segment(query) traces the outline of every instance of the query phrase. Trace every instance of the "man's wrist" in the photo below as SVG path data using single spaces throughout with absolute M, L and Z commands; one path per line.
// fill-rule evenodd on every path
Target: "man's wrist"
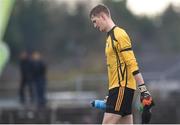
M 144 83 L 139 85 L 138 86 L 138 87 L 141 93 L 144 92 L 148 91 L 145 84 Z

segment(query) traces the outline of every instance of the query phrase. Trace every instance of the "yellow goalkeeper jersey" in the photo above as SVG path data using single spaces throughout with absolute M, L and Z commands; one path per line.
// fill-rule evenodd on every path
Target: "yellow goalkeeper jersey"
M 139 71 L 138 65 L 136 61 L 136 59 L 133 52 L 131 42 L 129 37 L 127 33 L 122 28 L 115 26 L 107 33 L 106 45 L 105 52 L 107 60 L 108 75 L 109 85 L 109 89 L 110 89 L 121 86 L 125 86 L 132 89 L 136 89 L 136 82 L 133 75 L 135 75 L 140 72 Z

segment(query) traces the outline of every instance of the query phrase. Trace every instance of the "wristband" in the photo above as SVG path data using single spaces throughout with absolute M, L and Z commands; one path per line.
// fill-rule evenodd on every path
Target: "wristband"
M 147 91 L 147 89 L 145 85 L 146 84 L 142 84 L 138 86 L 139 89 L 141 93 Z

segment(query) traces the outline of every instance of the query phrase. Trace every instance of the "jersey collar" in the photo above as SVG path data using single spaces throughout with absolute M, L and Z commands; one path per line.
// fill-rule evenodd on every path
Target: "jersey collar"
M 107 32 L 107 35 L 110 35 L 112 32 L 117 26 L 115 25 L 111 30 Z

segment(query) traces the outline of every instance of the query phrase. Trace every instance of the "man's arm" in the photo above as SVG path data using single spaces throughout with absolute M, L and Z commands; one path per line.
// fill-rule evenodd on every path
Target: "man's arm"
M 137 84 L 140 85 L 144 84 L 144 80 L 141 74 L 142 73 L 137 73 L 139 74 L 134 75 L 134 77 L 136 81 Z
M 147 105 L 151 105 L 153 102 L 152 103 L 152 98 L 150 93 L 147 88 L 145 84 L 141 73 L 137 73 L 139 74 L 134 75 L 134 77 L 136 81 L 137 85 L 138 83 L 138 88 L 140 91 L 141 95 L 140 99 L 142 104 L 143 104 L 143 106 Z

